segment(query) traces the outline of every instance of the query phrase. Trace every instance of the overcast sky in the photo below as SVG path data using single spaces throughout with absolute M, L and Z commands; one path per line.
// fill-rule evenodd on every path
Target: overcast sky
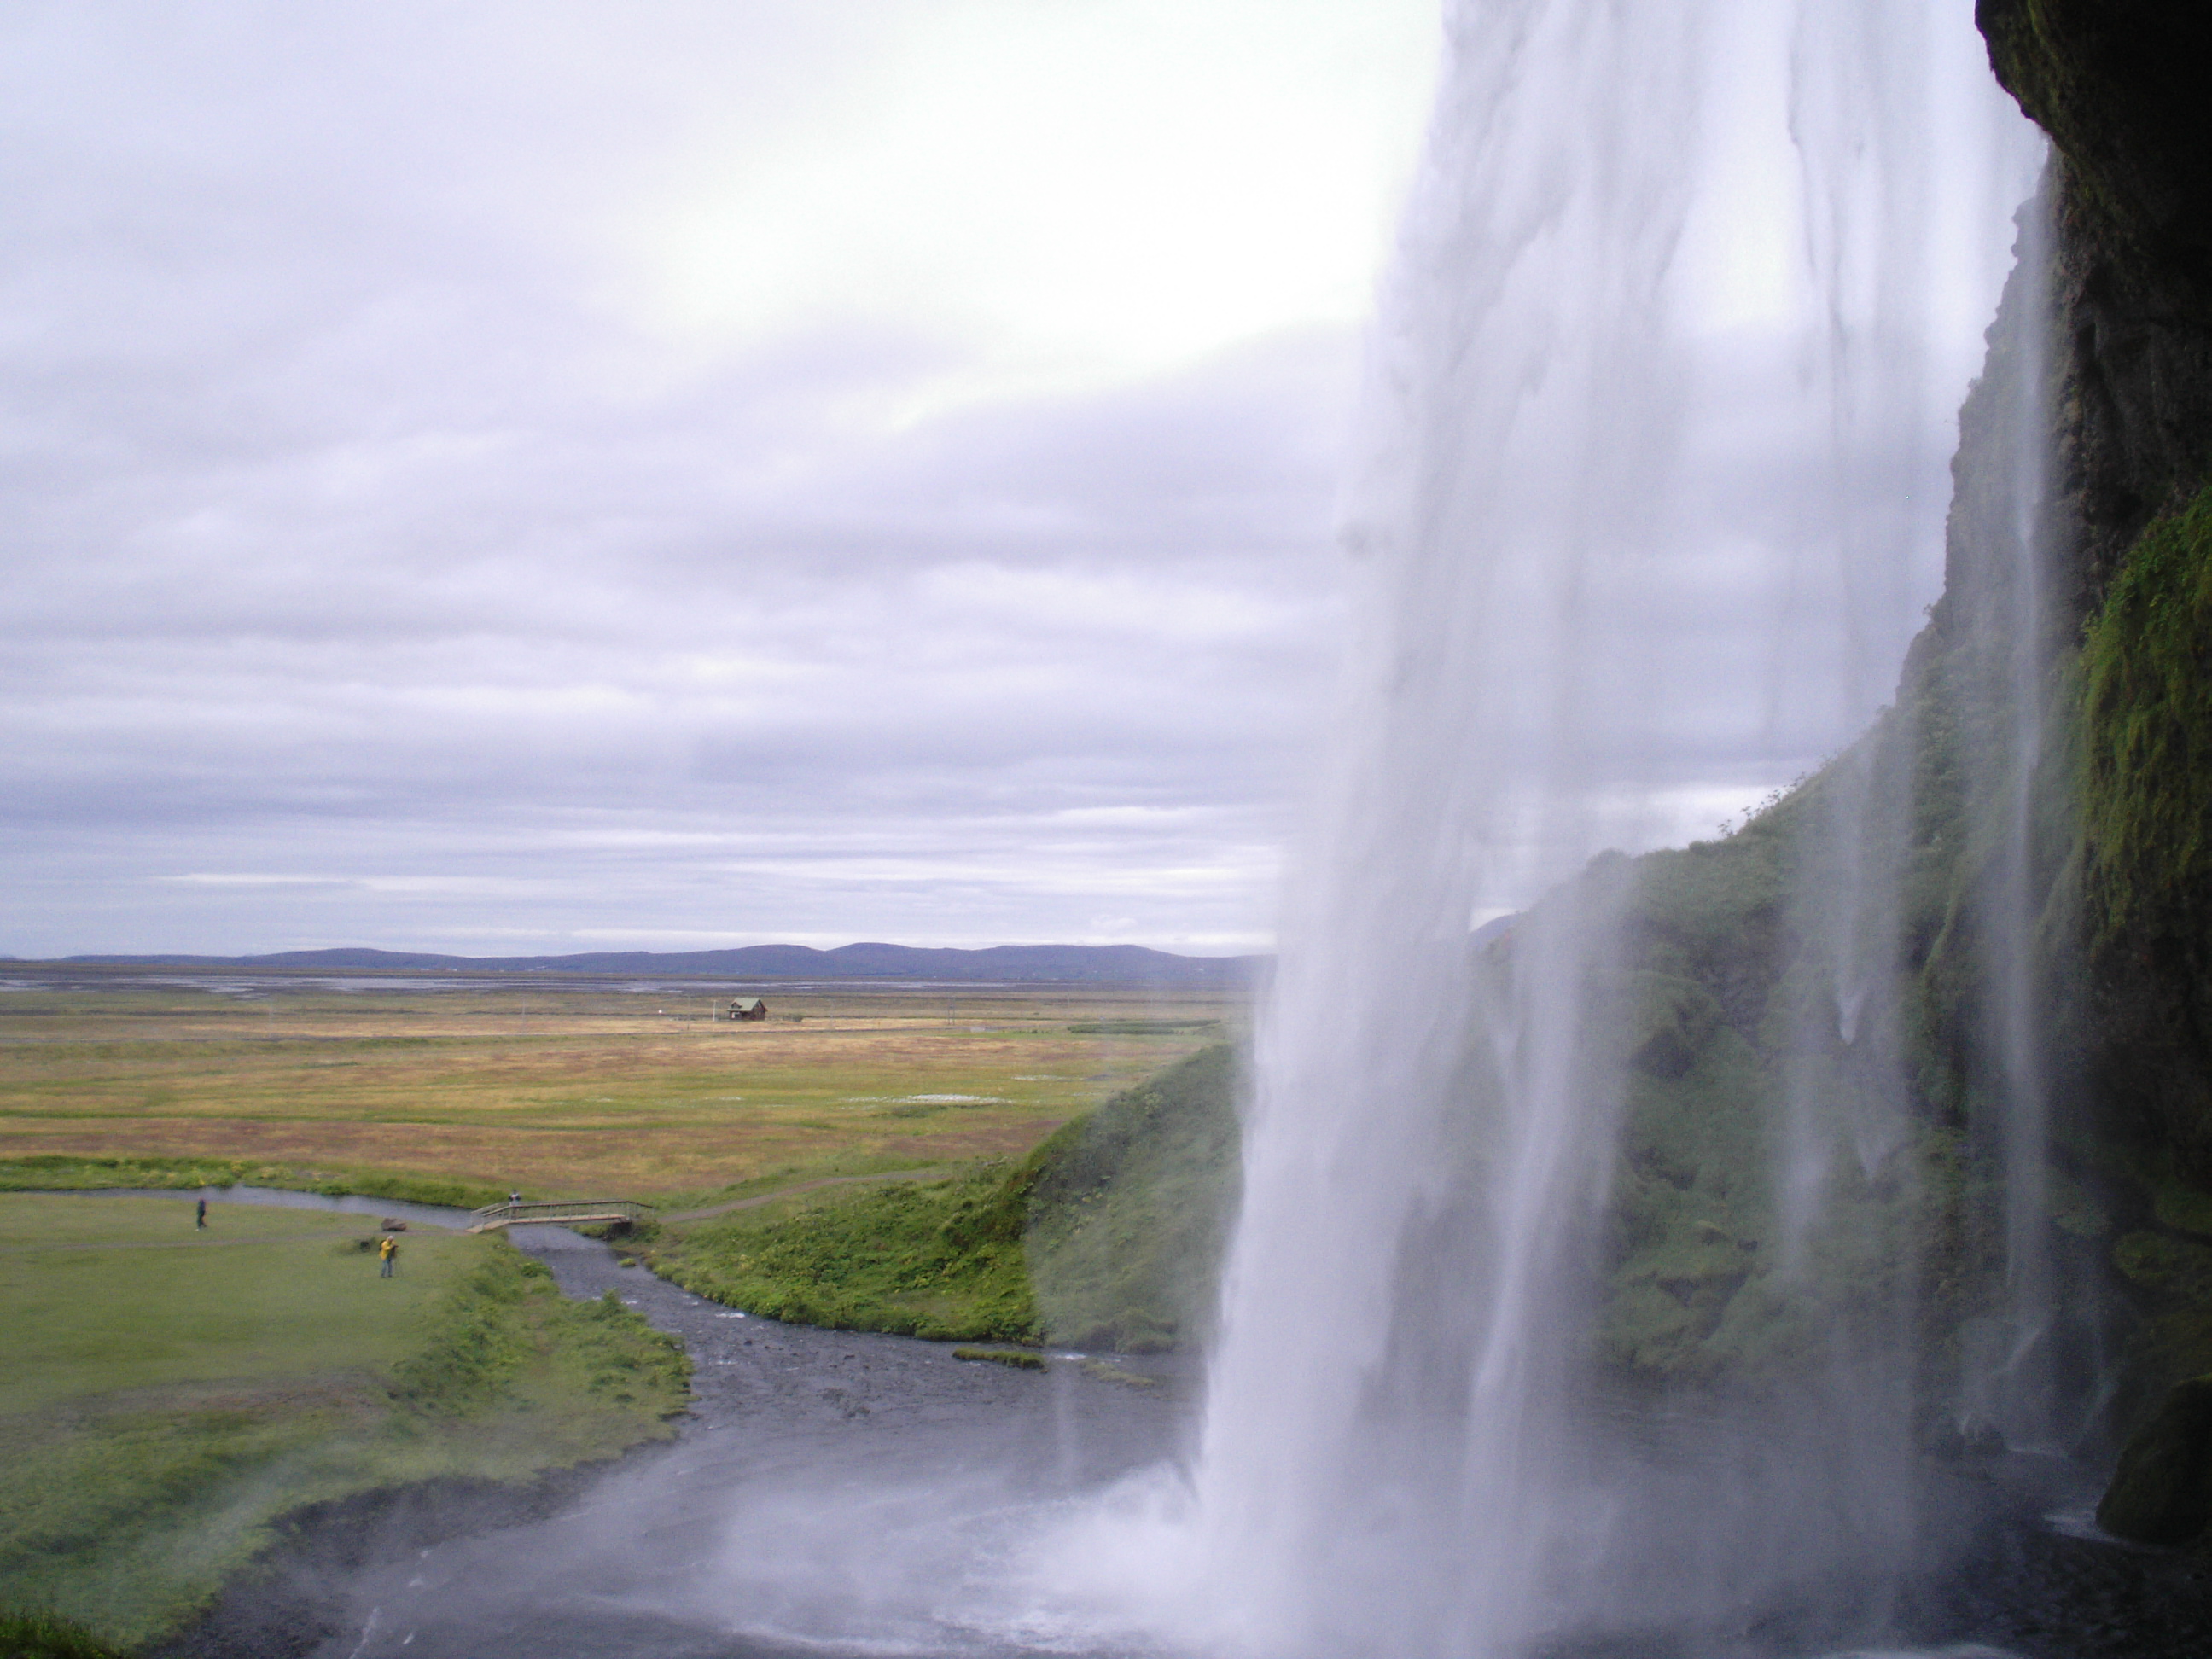
M 257 950 L 347 943 L 482 951 L 889 939 L 921 944 L 1126 939 L 1200 951 L 1261 943 L 1303 735 L 1328 677 L 1339 586 L 1328 518 L 1364 317 L 1425 112 L 1437 26 L 1428 1 L 643 0 L 641 3 L 27 3 L 0 12 L 0 337 L 11 390 L 5 419 L 7 918 L 0 951 Z
M 1347 580 L 1333 527 L 1371 300 L 1425 123 L 1439 34 L 1433 0 L 408 0 L 368 7 L 17 0 L 0 11 L 0 493 L 6 575 L 0 704 L 7 952 L 252 951 L 347 944 L 489 953 L 754 943 L 1133 941 L 1196 952 L 1267 946 L 1282 853 L 1329 699 Z M 1729 659 L 1713 672 L 1717 703 L 1652 776 L 1698 830 L 1841 738 L 1869 701 L 1794 715 Z M 1750 540 L 1802 434 L 1748 391 L 1705 477 Z M 1782 580 L 1739 549 L 1717 545 L 1683 591 L 1686 625 L 1734 641 L 1737 599 Z M 1932 441 L 1902 464 L 1941 477 Z

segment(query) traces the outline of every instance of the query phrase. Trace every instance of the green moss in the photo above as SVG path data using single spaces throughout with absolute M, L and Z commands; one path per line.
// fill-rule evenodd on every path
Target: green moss
M 44 1611 L 0 1611 L 0 1659 L 125 1659 L 122 1650 L 100 1641 L 85 1627 Z
M 2155 1233 L 2140 1231 L 2126 1234 L 2115 1243 L 2111 1255 L 2114 1265 L 2130 1282 L 2157 1297 L 2197 1303 L 2212 1301 L 2212 1248 Z
M 1149 1389 L 1159 1386 L 1159 1379 L 1121 1367 L 1100 1359 L 1090 1358 L 1080 1362 L 1080 1368 L 1085 1374 L 1099 1380 L 1139 1389 Z
M 664 1231 L 647 1261 L 669 1279 L 702 1295 L 769 1317 L 836 1328 L 881 1330 L 939 1340 L 1032 1340 L 1040 1333 L 1020 1243 L 1022 1205 L 1003 1164 L 988 1164 L 951 1180 L 831 1189 L 791 1202 Z
M 2196 937 L 2212 912 L 2212 489 L 2179 512 L 2154 522 L 2132 550 L 2087 633 L 2082 653 L 2084 783 L 2082 809 L 2088 844 L 2087 891 L 2098 939 L 2108 942 L 2135 927 Z
M 551 1363 L 567 1383 L 582 1395 L 666 1416 L 685 1408 L 691 1367 L 679 1340 L 656 1330 L 611 1291 L 597 1301 L 577 1304 L 561 1294 L 544 1264 L 509 1247 L 489 1252 L 434 1302 L 427 1320 L 424 1346 L 394 1370 L 394 1395 L 407 1409 L 429 1416 L 473 1417 L 524 1398 L 523 1382 L 535 1369 Z
M 1630 966 L 1613 1019 L 1628 1070 L 1620 1163 L 1613 1181 L 1601 1351 L 1613 1365 L 1651 1381 L 1758 1385 L 1821 1358 L 1838 1340 L 1889 1341 L 1899 1316 L 1919 1321 L 1931 1371 L 1941 1371 L 1959 1327 L 2002 1295 L 2002 1194 L 1994 1148 L 2002 1143 L 1990 1042 L 1990 890 L 2003 845 L 1984 806 L 2018 785 L 1968 757 L 1999 754 L 2006 662 L 1930 632 L 1907 667 L 1899 699 L 1860 741 L 1728 837 L 1637 860 L 1623 921 Z M 2032 879 L 2050 893 L 2069 823 L 2063 776 L 2038 770 L 2030 787 Z M 2053 1230 L 2094 1237 L 2108 1224 L 2085 1188 L 2063 1177 L 2051 1184 Z M 1821 1172 L 1785 1227 L 1772 1183 L 1784 1158 L 1796 1169 Z M 1896 892 L 1894 912 L 1855 908 L 1856 894 Z
M 2180 1231 L 2212 1237 L 2212 1197 L 2168 1180 L 2156 1187 L 2154 1202 L 2154 1217 L 2161 1225 Z

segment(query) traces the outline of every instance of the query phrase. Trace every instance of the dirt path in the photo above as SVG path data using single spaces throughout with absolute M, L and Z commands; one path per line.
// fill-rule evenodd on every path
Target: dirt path
M 940 1178 L 953 1173 L 944 1167 L 816 1179 L 757 1195 L 703 1208 L 670 1214 L 659 1218 L 665 1222 L 678 1222 L 700 1219 L 764 1205 L 778 1199 L 833 1185 Z

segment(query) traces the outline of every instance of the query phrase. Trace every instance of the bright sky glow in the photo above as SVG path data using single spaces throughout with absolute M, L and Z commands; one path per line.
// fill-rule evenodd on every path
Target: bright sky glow
M 1027 392 L 1158 371 L 1236 341 L 1289 326 L 1362 320 L 1425 112 L 1437 25 L 1425 4 L 1123 3 L 1055 6 L 964 1 L 904 13 L 883 41 L 866 44 L 756 143 L 731 155 L 693 145 L 635 210 L 614 220 L 616 257 L 636 259 L 642 321 L 708 349 L 832 325 L 886 325 L 958 343 L 966 396 L 1005 386 Z
M 1328 516 L 1364 319 L 1426 116 L 1439 27 L 1430 0 L 407 0 L 351 10 L 228 0 L 184 9 L 99 0 L 0 15 L 0 184 L 11 206 L 0 267 L 0 353 L 17 387 L 0 498 L 14 580 L 0 601 L 0 798 L 9 802 L 11 900 L 0 951 L 245 951 L 349 943 L 460 950 L 658 941 L 1138 939 L 1189 950 L 1265 945 L 1277 852 L 1332 652 L 1339 587 Z

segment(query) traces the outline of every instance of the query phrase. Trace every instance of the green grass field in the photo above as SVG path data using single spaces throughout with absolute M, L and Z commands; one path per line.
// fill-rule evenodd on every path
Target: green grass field
M 0 1369 L 0 1604 L 49 1608 L 123 1644 L 140 1643 L 184 1617 L 264 1542 L 267 1521 L 301 1504 L 440 1475 L 510 1480 L 611 1454 L 658 1435 L 689 1395 L 682 1356 L 624 1308 L 567 1302 L 537 1265 L 495 1237 L 408 1232 L 393 1279 L 380 1279 L 375 1255 L 358 1248 L 374 1225 L 362 1218 L 216 1204 L 207 1232 L 195 1232 L 190 1201 L 15 1194 L 0 1195 L 0 1328 L 8 1333 Z
M 937 1335 L 1035 1336 L 1018 1171 L 1055 1130 L 1242 1027 L 1242 998 L 1054 988 L 774 990 L 767 1023 L 712 1019 L 721 994 L 642 995 L 556 985 L 433 992 L 417 984 L 351 994 L 272 976 L 230 994 L 184 979 L 160 989 L 88 973 L 65 988 L 0 988 L 0 1607 L 52 1611 L 126 1647 L 174 1625 L 258 1549 L 272 1517 L 307 1502 L 444 1475 L 511 1480 L 611 1454 L 658 1433 L 688 1392 L 684 1358 L 618 1304 L 570 1304 L 533 1264 L 497 1239 L 410 1231 L 395 1279 L 380 1279 L 361 1218 L 217 1204 L 207 1234 L 191 1229 L 190 1200 L 58 1196 L 33 1189 L 215 1185 L 237 1181 L 474 1206 L 502 1197 L 622 1196 L 657 1204 L 664 1219 L 642 1239 L 673 1275 L 794 1318 Z
M 680 1209 L 834 1175 L 953 1166 L 1023 1155 L 1060 1124 L 1238 1025 L 1242 999 L 1098 988 L 769 990 L 771 1019 L 740 1024 L 708 1017 L 721 995 L 655 996 L 526 983 L 493 991 L 430 991 L 403 980 L 389 989 L 347 993 L 272 975 L 246 997 L 177 987 L 0 990 L 0 1188 L 179 1182 L 234 1177 L 478 1204 L 520 1186 L 528 1196 L 627 1196 Z

